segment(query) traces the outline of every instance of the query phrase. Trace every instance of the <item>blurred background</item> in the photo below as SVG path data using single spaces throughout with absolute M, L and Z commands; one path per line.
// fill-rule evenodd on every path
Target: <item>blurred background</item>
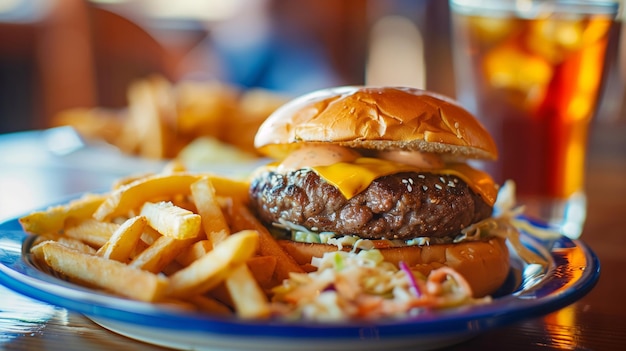
M 174 83 L 182 81 L 219 81 L 242 91 L 253 88 L 261 88 L 286 96 L 295 96 L 314 89 L 344 84 L 395 84 L 423 87 L 454 97 L 454 82 L 449 43 L 450 27 L 447 1 L 435 0 L 253 0 L 90 0 L 0 0 L 0 133 L 49 128 L 57 114 L 71 108 L 125 108 L 128 104 L 128 88 L 133 81 L 157 74 Z M 599 118 L 612 121 L 622 119 L 623 89 L 626 60 L 619 37 L 620 25 L 615 31 L 610 54 L 610 73 Z

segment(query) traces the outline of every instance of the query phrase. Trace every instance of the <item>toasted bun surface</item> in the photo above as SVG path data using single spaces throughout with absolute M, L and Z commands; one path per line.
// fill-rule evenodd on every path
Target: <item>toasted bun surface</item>
M 483 126 L 467 111 L 448 98 L 427 91 L 411 88 L 377 87 L 340 87 L 317 91 L 292 100 L 274 112 L 260 127 L 255 137 L 255 147 L 264 155 L 280 159 L 304 143 L 331 143 L 354 148 L 381 150 L 415 150 L 441 154 L 459 158 L 484 159 L 497 159 L 497 150 L 493 139 Z
M 451 267 L 461 274 L 468 282 L 472 288 L 474 297 L 482 297 L 494 293 L 506 280 L 510 267 L 508 250 L 504 238 L 494 237 L 484 241 L 477 241 L 448 244 L 440 244 L 424 246 L 410 246 L 379 249 L 387 261 L 397 264 L 402 260 L 408 265 L 426 275 L 432 270 L 444 266 Z M 279 244 L 301 265 L 309 264 L 312 257 L 321 257 L 324 253 L 337 250 L 337 246 L 325 244 L 317 244 L 296 242 L 288 240 L 279 240 Z

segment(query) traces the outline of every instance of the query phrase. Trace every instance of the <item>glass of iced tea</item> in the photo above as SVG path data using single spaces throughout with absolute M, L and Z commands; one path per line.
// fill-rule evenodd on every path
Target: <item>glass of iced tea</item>
M 569 237 L 580 237 L 586 214 L 586 199 L 584 191 L 585 154 L 589 128 L 602 87 L 605 53 L 611 28 L 618 10 L 618 3 L 614 1 L 504 0 L 449 0 L 452 15 L 454 68 L 457 99 L 480 119 L 495 138 L 500 152 L 498 161 L 482 165 L 500 184 L 509 179 L 515 182 L 518 202 L 524 205 L 526 215 L 556 228 Z

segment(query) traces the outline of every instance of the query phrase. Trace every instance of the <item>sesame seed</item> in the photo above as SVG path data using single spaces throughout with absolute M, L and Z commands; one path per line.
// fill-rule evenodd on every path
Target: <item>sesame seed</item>
M 409 193 L 412 192 L 412 186 L 409 184 L 407 184 L 407 189 Z
M 412 178 L 409 178 L 408 180 L 410 184 L 414 184 L 414 182 Z
M 442 190 L 443 189 L 441 185 L 437 184 L 433 185 L 436 186 L 434 187 L 440 190 Z
M 447 186 L 451 187 L 455 187 L 455 183 L 451 181 L 449 181 L 447 185 Z
M 439 177 L 439 180 L 443 183 L 445 184 L 445 179 L 443 177 Z
M 425 191 L 429 190 L 428 189 L 428 187 L 424 185 L 423 184 L 422 189 Z
M 423 179 L 425 179 L 425 175 L 422 174 L 418 174 L 418 178 Z
M 459 129 L 459 125 L 460 126 L 458 122 L 455 122 L 454 126 L 456 130 L 457 133 L 456 133 L 457 138 L 461 139 L 463 138 Z

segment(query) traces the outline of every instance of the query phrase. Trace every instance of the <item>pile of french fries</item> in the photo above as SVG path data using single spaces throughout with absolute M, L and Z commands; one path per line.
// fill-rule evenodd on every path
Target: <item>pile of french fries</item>
M 268 231 L 246 208 L 248 187 L 246 182 L 209 174 L 189 173 L 181 164 L 171 163 L 161 173 L 123 178 L 115 183 L 109 192 L 102 194 L 87 194 L 68 203 L 32 213 L 19 219 L 25 232 L 39 235 L 30 251 L 35 262 L 48 267 L 74 282 L 132 299 L 221 315 L 233 314 L 243 318 L 267 318 L 271 315 L 270 292 L 293 272 L 303 272 L 302 268 L 282 249 Z
M 253 143 L 254 136 L 260 124 L 277 108 L 286 102 L 286 97 L 264 89 L 254 89 L 243 91 L 225 83 L 217 81 L 184 81 L 173 83 L 161 76 L 155 75 L 130 83 L 127 92 L 127 109 L 95 108 L 75 108 L 62 111 L 53 117 L 52 126 L 72 126 L 87 139 L 104 141 L 117 147 L 125 153 L 152 159 L 174 159 L 193 141 L 199 138 L 210 138 L 223 144 L 226 150 L 230 146 L 239 151 L 242 159 L 248 159 L 252 156 L 257 156 Z M 207 154 L 207 150 L 201 150 L 197 155 Z M 227 157 L 232 160 L 232 154 Z

